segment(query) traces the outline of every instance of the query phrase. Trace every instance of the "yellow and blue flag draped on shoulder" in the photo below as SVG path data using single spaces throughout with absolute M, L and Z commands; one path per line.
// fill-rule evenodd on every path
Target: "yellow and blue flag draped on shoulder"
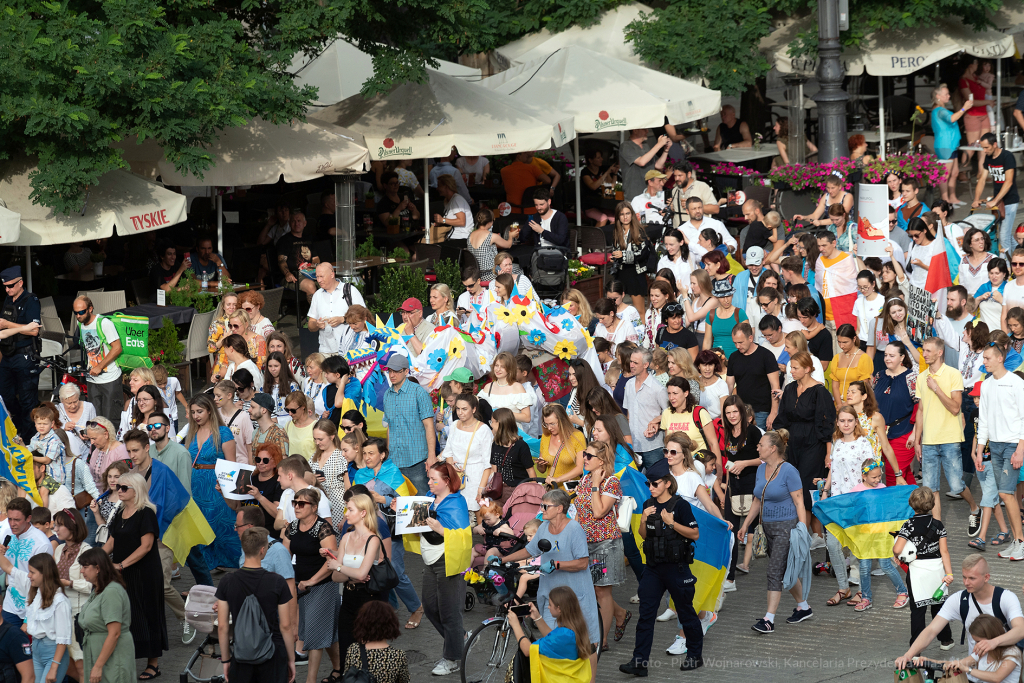
M 463 572 L 470 567 L 472 544 L 472 536 L 467 503 L 461 493 L 452 493 L 445 497 L 439 505 L 431 504 L 431 510 L 436 513 L 436 518 L 446 530 L 444 536 L 444 552 L 446 576 L 450 577 Z M 403 544 L 406 550 L 421 555 L 420 534 L 404 534 Z
M 205 517 L 173 471 L 161 462 L 152 460 L 149 481 L 149 498 L 156 505 L 161 541 L 173 552 L 177 563 L 183 564 L 194 546 L 212 544 L 216 537 Z
M 532 683 L 588 683 L 591 679 L 590 658 L 580 658 L 577 648 L 575 635 L 573 631 L 563 626 L 554 629 L 546 636 L 530 646 L 530 671 Z
M 391 488 L 399 496 L 413 496 L 417 494 L 417 489 L 401 472 L 397 465 L 391 460 L 385 460 L 381 463 L 380 470 L 376 473 L 368 467 L 361 468 L 357 472 L 353 483 L 365 485 L 372 481 L 376 480 Z M 377 494 L 390 495 L 390 492 L 376 490 Z
M 42 505 L 42 500 L 38 493 L 32 468 L 32 459 L 31 452 L 24 446 L 15 441 L 16 429 L 3 401 L 0 398 L 0 448 L 3 452 L 3 457 L 0 461 L 0 476 L 10 481 L 27 493 L 30 498 L 38 505 Z
M 715 611 L 722 584 L 727 575 L 731 556 L 730 550 L 731 533 L 726 522 L 694 506 L 690 507 L 698 524 L 699 536 L 695 544 L 695 553 L 694 562 L 689 567 L 695 579 L 693 606 L 696 611 Z M 646 556 L 643 549 L 643 540 L 639 534 L 639 525 L 634 528 L 635 539 L 646 563 Z M 638 505 L 643 506 L 644 500 L 638 501 Z
M 859 559 L 876 559 L 892 557 L 893 539 L 890 532 L 899 530 L 905 521 L 915 514 L 908 504 L 910 495 L 917 486 L 895 486 L 886 488 L 832 496 L 813 505 L 812 512 L 832 534 Z

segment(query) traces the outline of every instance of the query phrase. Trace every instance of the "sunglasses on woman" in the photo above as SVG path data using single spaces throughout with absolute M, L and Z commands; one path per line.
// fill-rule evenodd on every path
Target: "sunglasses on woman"
M 309 505 L 312 505 L 312 503 L 308 501 L 296 500 L 297 501 L 293 501 L 293 507 L 298 508 Z
M 272 462 L 272 457 L 259 458 L 261 457 L 254 457 L 254 464 L 268 464 Z
M 124 492 L 125 493 L 129 491 L 131 487 L 127 485 L 123 485 L 117 484 L 119 485 L 115 485 L 115 489 L 120 492 Z
M 107 429 L 103 424 L 96 421 L 87 421 L 86 424 L 87 428 L 101 428 L 109 433 Z
M 673 455 L 673 456 L 682 454 L 682 451 L 676 450 L 675 449 L 663 448 L 663 454 L 667 456 L 668 455 Z

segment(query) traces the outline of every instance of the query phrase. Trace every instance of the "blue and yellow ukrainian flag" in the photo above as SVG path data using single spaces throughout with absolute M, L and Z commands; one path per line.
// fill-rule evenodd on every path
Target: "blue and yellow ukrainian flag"
M 715 611 L 722 584 L 727 575 L 731 557 L 730 548 L 731 533 L 726 522 L 694 506 L 690 507 L 698 524 L 699 536 L 695 544 L 695 557 L 690 569 L 695 579 L 693 606 L 695 611 Z M 639 534 L 639 525 L 637 525 L 634 534 L 637 545 L 646 562 L 646 557 L 643 550 L 643 540 Z M 644 501 L 640 500 L 637 504 L 642 506 Z
M 461 492 L 447 495 L 442 502 L 434 508 L 438 520 L 445 529 L 444 540 L 444 552 L 446 576 L 450 577 L 461 573 L 470 567 L 472 544 L 472 536 L 467 503 Z M 420 534 L 406 534 L 402 536 L 405 549 L 421 555 Z
M 372 469 L 365 467 L 358 470 L 353 484 L 367 485 L 369 481 L 378 480 L 390 487 L 399 496 L 413 496 L 417 494 L 417 489 L 401 472 L 398 466 L 392 460 L 384 460 L 381 464 L 379 471 L 375 474 Z
M 917 486 L 895 486 L 882 489 L 870 490 L 828 497 L 823 501 L 815 503 L 812 509 L 813 513 L 832 534 L 859 559 L 876 559 L 892 557 L 893 539 L 890 532 L 899 530 L 905 521 L 915 514 L 907 501 Z
M 530 671 L 532 683 L 589 683 L 591 678 L 590 658 L 579 658 L 574 631 L 564 627 L 554 628 L 547 636 L 530 645 Z
M 33 470 L 31 453 L 28 448 L 16 442 L 15 438 L 17 431 L 1 398 L 0 401 L 0 445 L 4 456 L 0 461 L 0 477 L 7 479 L 26 492 L 31 499 L 38 505 L 43 505 L 37 490 Z
M 153 460 L 151 466 L 149 498 L 157 507 L 158 524 L 161 532 L 160 539 L 174 554 L 176 561 L 183 565 L 192 548 L 197 545 L 209 545 L 215 540 L 216 536 L 206 519 L 178 478 L 170 468 L 159 461 Z

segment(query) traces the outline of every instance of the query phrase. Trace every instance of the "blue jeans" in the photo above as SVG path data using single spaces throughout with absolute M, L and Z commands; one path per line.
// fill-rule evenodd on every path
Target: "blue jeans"
M 899 574 L 898 570 L 890 558 L 882 558 L 878 560 L 880 568 L 884 571 L 892 583 L 898 594 L 907 593 L 907 588 Z M 863 599 L 872 600 L 871 585 L 871 559 L 860 559 L 860 589 Z
M 411 466 L 399 468 L 403 475 L 410 481 L 417 491 L 416 495 L 424 496 L 428 495 L 428 481 L 426 471 L 426 464 L 424 460 Z
M 999 238 L 999 252 L 1012 252 L 1016 245 L 1014 237 L 1015 225 L 1015 220 L 1019 204 L 1004 204 L 1005 216 L 1001 224 Z
M 994 472 L 990 455 L 988 460 L 983 460 L 982 464 L 985 469 L 977 471 L 976 475 L 981 486 L 982 496 L 979 506 L 983 508 L 993 508 L 999 503 L 998 486 L 997 478 Z
M 0 610 L 0 618 L 2 618 L 3 622 L 12 626 L 12 627 L 19 628 L 24 624 L 24 620 L 16 615 L 5 610 Z
M 951 493 L 958 494 L 964 490 L 960 443 L 922 445 L 922 483 L 937 493 L 940 489 L 940 470 L 944 471 Z
M 663 448 L 658 448 L 653 450 L 640 452 L 640 451 L 635 452 L 641 459 L 643 469 L 646 471 L 650 466 L 664 458 Z
M 991 454 L 991 466 L 996 479 L 999 494 L 1014 494 L 1019 477 L 1020 468 L 1013 468 L 1011 460 L 1012 456 L 1017 446 L 1017 442 L 993 442 L 988 443 Z
M 754 412 L 754 422 L 762 431 L 766 431 L 766 426 L 767 418 L 770 412 Z
M 399 585 L 390 592 L 389 599 L 393 607 L 397 609 L 398 597 L 402 600 L 409 612 L 413 613 L 421 607 L 421 602 L 410 580 L 406 574 L 404 560 L 405 554 L 404 547 L 401 541 L 401 537 L 392 536 L 391 564 L 399 576 Z
M 207 566 L 201 550 L 201 546 L 194 546 L 191 550 L 186 560 L 186 565 L 191 571 L 195 580 L 196 584 L 210 586 L 214 586 L 211 573 Z
M 51 668 L 51 664 L 54 660 L 57 646 L 56 642 L 47 638 L 34 638 L 32 642 L 32 657 L 35 676 L 35 683 L 46 683 L 47 675 Z M 56 673 L 56 681 L 63 681 L 70 663 L 70 649 L 66 647 Z
M 81 510 L 87 529 L 87 535 L 86 540 L 90 545 L 94 547 L 96 546 L 95 537 L 98 527 L 97 523 L 91 509 L 87 507 Z

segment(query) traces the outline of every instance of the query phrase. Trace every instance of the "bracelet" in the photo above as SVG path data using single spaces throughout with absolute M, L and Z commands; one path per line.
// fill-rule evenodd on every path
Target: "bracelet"
M 525 639 L 529 641 L 529 639 L 527 636 L 523 635 L 518 639 L 517 643 L 521 643 L 521 641 Z
M 902 477 L 903 475 L 903 474 L 902 470 L 899 470 L 894 473 L 894 477 Z

